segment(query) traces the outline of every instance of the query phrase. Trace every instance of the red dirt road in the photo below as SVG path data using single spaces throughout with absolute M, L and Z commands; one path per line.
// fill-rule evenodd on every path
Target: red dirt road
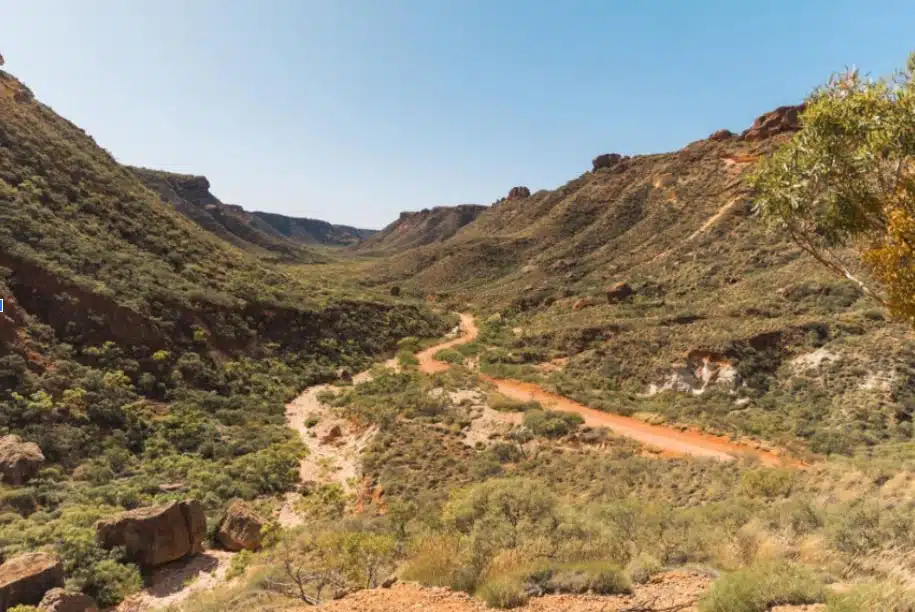
M 497 379 L 482 374 L 482 378 L 494 384 L 499 392 L 514 399 L 526 401 L 535 400 L 551 409 L 577 413 L 583 417 L 587 425 L 594 427 L 606 427 L 618 435 L 633 439 L 649 447 L 657 449 L 666 454 L 706 457 L 724 461 L 730 461 L 742 456 L 753 456 L 765 465 L 778 465 L 787 462 L 777 454 L 733 442 L 724 437 L 692 431 L 683 431 L 668 427 L 648 424 L 633 418 L 595 410 L 568 398 L 546 391 L 536 384 L 507 379 Z M 478 335 L 479 330 L 472 315 L 460 313 L 463 334 L 459 337 L 423 350 L 417 354 L 421 371 L 428 373 L 446 371 L 451 365 L 434 359 L 434 354 L 441 349 L 473 341 Z

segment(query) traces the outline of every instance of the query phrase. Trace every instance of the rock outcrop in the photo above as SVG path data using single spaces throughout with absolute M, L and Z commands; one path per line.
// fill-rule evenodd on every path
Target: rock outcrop
M 202 552 L 204 539 L 206 535 L 206 521 L 202 505 L 196 500 L 186 500 L 158 506 L 142 508 L 122 513 L 97 524 L 97 538 L 101 546 L 109 549 L 118 546 L 124 546 L 128 557 L 144 568 L 155 567 L 184 557 Z
M 90 597 L 80 592 L 68 591 L 62 588 L 54 588 L 45 594 L 38 607 L 40 612 L 98 612 L 98 608 L 94 600 Z
M 218 537 L 221 544 L 226 550 L 234 551 L 245 550 L 255 551 L 261 547 L 263 527 L 267 524 L 266 520 L 253 511 L 246 503 L 240 500 L 235 500 L 229 507 L 221 520 L 218 531 Z
M 61 562 L 57 556 L 47 553 L 35 552 L 19 555 L 0 565 L 0 610 L 6 610 L 11 607 L 21 604 L 28 605 L 34 605 L 39 603 L 47 591 L 64 585 L 64 577 Z
M 805 108 L 805 104 L 793 106 L 782 106 L 760 116 L 755 120 L 752 126 L 741 134 L 740 139 L 748 141 L 762 140 L 781 133 L 797 131 L 801 129 L 800 115 Z
M 617 153 L 600 154 L 592 160 L 592 170 L 596 171 L 603 168 L 611 168 L 630 158 Z
M 606 296 L 608 303 L 613 304 L 617 303 L 627 298 L 633 294 L 633 289 L 627 282 L 619 282 L 606 289 Z
M 529 188 L 525 186 L 516 186 L 509 191 L 507 199 L 511 200 L 514 199 L 526 198 L 530 197 L 531 193 Z
M 32 442 L 25 442 L 15 435 L 8 435 L 0 438 L 0 479 L 3 483 L 16 486 L 21 485 L 37 474 L 44 462 L 45 458 L 39 446 Z
M 736 135 L 729 130 L 725 129 L 721 129 L 712 133 L 708 138 L 708 140 L 713 141 L 724 141 L 732 138 Z

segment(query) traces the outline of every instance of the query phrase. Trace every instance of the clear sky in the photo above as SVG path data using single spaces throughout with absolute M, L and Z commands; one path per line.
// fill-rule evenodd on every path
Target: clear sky
M 207 176 L 217 197 L 246 207 L 369 227 L 382 227 L 404 210 L 460 203 L 490 203 L 516 185 L 553 189 L 589 169 L 591 157 L 603 152 L 650 153 L 677 149 L 720 128 L 743 130 L 759 114 L 778 105 L 796 103 L 830 74 L 852 64 L 877 75 L 902 66 L 914 43 L 915 1 L 901 0 L 0 0 L 0 51 L 7 59 L 6 69 L 30 85 L 40 99 L 89 132 L 122 162 Z

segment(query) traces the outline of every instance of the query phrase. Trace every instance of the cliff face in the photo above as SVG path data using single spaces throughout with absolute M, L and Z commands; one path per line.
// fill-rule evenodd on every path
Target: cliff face
M 374 231 L 331 224 L 325 221 L 284 216 L 279 214 L 247 211 L 239 205 L 223 203 L 210 192 L 210 184 L 206 177 L 180 174 L 143 168 L 131 167 L 131 171 L 146 185 L 177 210 L 207 230 L 239 247 L 258 252 L 267 252 L 298 260 L 315 261 L 317 256 L 301 247 L 311 245 L 345 246 L 357 243 Z
M 416 212 L 402 212 L 397 220 L 363 242 L 358 246 L 361 250 L 385 253 L 394 253 L 421 246 L 441 242 L 454 236 L 459 230 L 473 221 L 489 207 L 480 205 L 465 204 L 448 207 L 437 207 Z

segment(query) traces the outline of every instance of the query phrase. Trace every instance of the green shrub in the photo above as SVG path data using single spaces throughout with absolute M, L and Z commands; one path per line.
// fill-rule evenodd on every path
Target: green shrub
M 566 435 L 585 422 L 583 417 L 576 413 L 539 410 L 529 410 L 525 413 L 523 422 L 526 427 L 536 435 L 554 438 Z
M 894 612 L 915 612 L 915 590 L 895 581 L 885 581 L 880 583 L 856 586 L 847 592 L 832 595 L 827 601 L 826 612 L 861 612 L 865 611 Z
M 253 559 L 253 553 L 248 550 L 240 550 L 231 560 L 230 565 L 226 573 L 226 579 L 229 580 L 243 575 Z
M 407 368 L 416 366 L 420 363 L 413 352 L 408 350 L 399 350 L 396 356 L 397 360 L 401 367 Z
M 520 607 L 526 604 L 528 600 L 528 596 L 525 591 L 524 586 L 519 580 L 511 578 L 505 579 L 496 579 L 488 581 L 479 588 L 476 595 L 485 601 L 490 608 L 509 609 Z
M 646 584 L 652 576 L 660 572 L 663 568 L 662 564 L 654 557 L 644 552 L 633 558 L 627 566 L 626 571 L 632 581 L 638 584 Z
M 702 600 L 699 608 L 701 612 L 763 612 L 776 605 L 787 604 L 806 604 L 822 602 L 825 598 L 825 590 L 819 578 L 808 568 L 785 561 L 778 561 L 756 565 L 724 576 L 715 581 L 707 594 Z
M 516 400 L 497 392 L 489 393 L 487 401 L 489 407 L 495 410 L 505 412 L 525 412 L 533 410 L 543 411 L 542 405 L 536 401 L 527 401 L 527 402 Z
M 458 365 L 464 363 L 465 356 L 457 350 L 452 348 L 446 348 L 438 351 L 434 354 L 434 358 L 437 360 Z
M 548 592 L 582 594 L 589 592 L 602 595 L 627 594 L 632 592 L 630 580 L 616 564 L 600 561 L 590 561 L 564 564 L 540 570 L 530 577 L 533 582 Z
M 781 468 L 761 468 L 744 471 L 741 475 L 740 480 L 741 491 L 749 497 L 760 497 L 770 499 L 789 496 L 793 486 L 794 474 L 792 470 Z

